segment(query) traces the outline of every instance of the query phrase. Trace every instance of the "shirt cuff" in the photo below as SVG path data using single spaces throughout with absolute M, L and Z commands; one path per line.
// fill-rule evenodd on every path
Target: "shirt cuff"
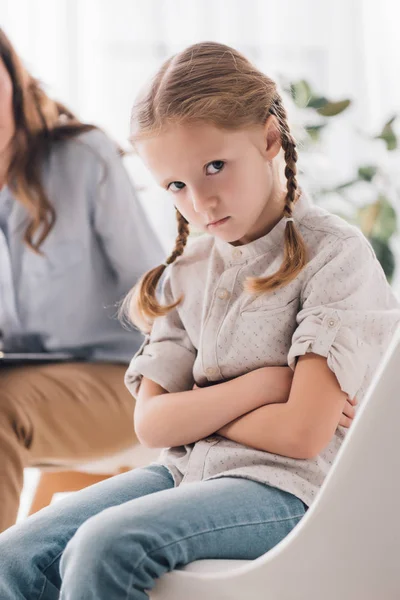
M 351 398 L 355 397 L 363 382 L 370 359 L 371 348 L 367 343 L 361 340 L 347 327 L 343 325 L 340 317 L 336 311 L 332 311 L 322 317 L 311 315 L 302 322 L 294 333 L 292 345 L 288 354 L 288 364 L 294 371 L 297 357 L 310 353 L 314 353 L 326 357 L 328 366 L 335 375 L 342 391 L 346 393 Z
M 195 355 L 190 351 L 182 346 L 170 341 L 154 342 L 150 343 L 150 337 L 148 336 L 132 360 L 125 375 L 125 385 L 133 396 L 137 397 L 142 377 L 145 377 L 153 381 L 169 392 L 173 393 L 192 389 L 194 384 L 193 371 L 193 367 L 195 360 Z

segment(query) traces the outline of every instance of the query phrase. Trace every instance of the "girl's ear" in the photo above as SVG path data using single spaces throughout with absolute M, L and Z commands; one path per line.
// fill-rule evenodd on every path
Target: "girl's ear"
M 265 156 L 267 160 L 271 160 L 276 157 L 280 150 L 281 146 L 281 135 L 278 120 L 274 115 L 270 115 L 267 119 L 265 123 L 264 129 L 265 151 Z

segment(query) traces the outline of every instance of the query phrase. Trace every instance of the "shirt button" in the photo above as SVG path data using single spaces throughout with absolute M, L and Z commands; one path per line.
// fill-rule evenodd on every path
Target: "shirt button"
M 238 248 L 234 248 L 233 253 L 232 253 L 234 258 L 238 259 L 239 258 L 242 256 L 242 251 Z
M 206 368 L 205 372 L 207 376 L 207 377 L 211 377 L 216 375 L 217 373 L 217 369 L 211 367 L 207 367 L 209 368 Z
M 332 319 L 331 318 L 328 322 L 328 327 L 331 328 L 335 327 L 336 323 L 336 320 Z
M 229 298 L 230 294 L 228 290 L 223 288 L 222 288 L 217 291 L 217 297 L 222 300 L 225 300 Z

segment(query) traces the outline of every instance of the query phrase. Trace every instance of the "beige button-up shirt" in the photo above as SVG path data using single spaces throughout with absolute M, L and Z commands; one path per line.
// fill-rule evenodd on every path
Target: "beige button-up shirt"
M 167 315 L 156 320 L 151 334 L 132 360 L 126 375 L 126 385 L 133 395 L 137 395 L 142 375 L 171 392 L 190 390 L 193 386 L 230 379 L 264 366 L 288 365 L 294 370 L 297 357 L 312 352 L 326 357 L 329 367 L 335 374 L 342 390 L 352 397 L 357 396 L 360 405 L 376 368 L 400 320 L 400 308 L 369 243 L 359 230 L 338 217 L 315 205 L 303 194 L 294 208 L 293 216 L 308 248 L 308 263 L 296 279 L 281 289 L 260 295 L 252 295 L 244 291 L 244 283 L 247 277 L 263 277 L 276 272 L 283 260 L 284 220 L 280 221 L 268 234 L 246 245 L 237 247 L 207 235 L 195 239 L 176 262 L 168 268 L 163 289 L 163 300 L 169 303 L 184 295 L 182 303 Z M 295 495 L 309 506 L 324 480 L 344 438 L 346 430 L 338 427 L 332 439 L 316 458 L 304 460 L 290 458 L 251 448 L 216 435 L 188 445 L 163 450 L 158 461 L 168 467 L 177 485 L 224 476 L 248 478 L 279 488 Z

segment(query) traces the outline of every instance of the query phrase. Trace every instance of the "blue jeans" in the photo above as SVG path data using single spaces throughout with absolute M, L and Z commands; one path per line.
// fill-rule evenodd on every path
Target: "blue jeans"
M 306 507 L 302 501 L 290 494 L 260 483 L 241 478 L 225 477 L 176 487 L 168 470 L 160 465 L 151 465 L 112 478 L 78 492 L 36 514 L 0 535 L 0 600 L 119 600 L 145 600 L 156 579 L 166 572 L 199 559 L 255 559 L 273 547 L 288 534 L 304 515 Z

